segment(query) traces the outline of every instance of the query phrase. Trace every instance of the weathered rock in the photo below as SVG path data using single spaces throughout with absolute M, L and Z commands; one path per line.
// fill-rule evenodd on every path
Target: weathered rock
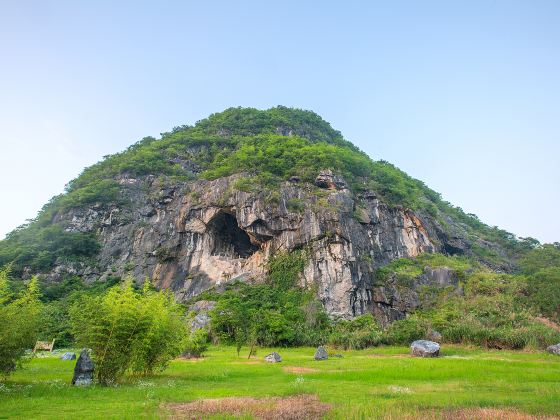
M 552 353 L 550 354 L 559 355 L 560 357 L 560 343 L 558 343 L 558 344 L 547 347 L 547 352 Z
M 71 352 L 65 352 L 60 358 L 60 360 L 65 360 L 63 361 L 72 360 L 76 360 L 76 356 L 75 353 Z
M 87 349 L 83 349 L 81 352 L 74 369 L 74 373 L 72 381 L 72 384 L 78 386 L 88 386 L 92 384 L 93 380 L 94 364 L 90 357 Z
M 318 175 L 315 180 L 315 185 L 321 188 L 337 190 L 346 188 L 346 184 L 344 180 L 340 177 L 336 175 L 330 170 L 322 170 Z
M 196 302 L 189 307 L 189 310 L 196 313 L 194 317 L 191 322 L 191 330 L 196 330 L 206 328 L 209 326 L 210 320 L 209 312 L 215 307 L 216 303 L 215 301 L 202 300 Z
M 273 352 L 264 357 L 265 362 L 274 363 L 282 362 L 282 359 L 278 352 Z
M 101 245 L 101 251 L 91 266 L 81 262 L 60 262 L 48 273 L 43 274 L 46 280 L 57 281 L 69 274 L 81 276 L 87 281 L 104 280 L 110 277 L 132 275 L 140 282 L 149 277 L 158 287 L 171 289 L 180 301 L 186 301 L 211 288 L 219 290 L 232 281 L 263 281 L 270 257 L 280 250 L 309 249 L 299 285 L 317 288 L 317 296 L 330 316 L 348 318 L 372 312 L 383 325 L 404 317 L 421 303 L 416 288 L 425 284 L 441 287 L 445 284 L 456 285 L 456 277 L 450 269 L 429 269 L 412 286 L 400 287 L 395 277 L 381 282 L 376 277 L 376 269 L 398 258 L 413 257 L 425 252 L 444 251 L 467 252 L 469 247 L 461 242 L 467 234 L 451 220 L 445 220 L 447 228 L 443 229 L 434 218 L 397 206 L 390 206 L 381 202 L 373 191 L 354 194 L 338 174 L 325 170 L 318 174 L 316 184 L 325 189 L 320 196 L 314 187 L 296 178 L 278 185 L 277 198 L 272 205 L 266 191 L 245 192 L 236 188 L 238 180 L 249 175 L 239 174 L 208 181 L 201 179 L 164 185 L 152 175 L 133 177 L 122 175 L 116 178 L 128 203 L 124 206 L 99 204 L 62 211 L 56 214 L 54 222 L 70 232 L 94 232 Z M 201 313 L 194 322 L 195 329 L 208 325 L 208 316 Z M 189 154 L 205 153 L 203 146 L 191 146 Z M 193 166 L 182 158 L 180 163 L 184 168 Z
M 411 355 L 419 357 L 435 357 L 439 356 L 440 346 L 439 344 L 432 341 L 424 340 L 417 340 L 412 343 L 410 347 L 411 347 Z
M 319 346 L 316 351 L 314 357 L 315 360 L 327 360 L 328 358 L 328 354 L 326 350 L 323 346 Z
M 432 329 L 430 329 L 427 334 L 426 337 L 428 340 L 439 343 L 442 339 L 442 335 L 437 331 Z

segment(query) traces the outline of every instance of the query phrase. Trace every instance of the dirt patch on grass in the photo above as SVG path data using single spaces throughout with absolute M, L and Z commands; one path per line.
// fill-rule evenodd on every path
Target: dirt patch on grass
M 463 408 L 465 409 L 447 410 L 431 410 L 427 412 L 423 412 L 413 416 L 404 418 L 408 420 L 466 420 L 470 420 L 474 419 L 481 420 L 558 420 L 558 417 L 544 416 L 541 415 L 537 416 L 524 413 L 515 409 L 505 408 Z
M 166 407 L 169 412 L 169 417 L 175 419 L 200 419 L 215 415 L 224 415 L 238 417 L 251 415 L 258 419 L 283 420 L 310 420 L 321 419 L 331 408 L 330 404 L 321 403 L 316 395 L 300 395 L 282 398 L 265 398 L 259 399 L 247 397 L 235 397 L 219 399 L 205 399 L 183 404 L 168 404 Z
M 291 366 L 287 366 L 282 369 L 286 372 L 291 373 L 301 374 L 304 373 L 313 373 L 320 372 L 320 370 L 312 368 L 301 367 Z

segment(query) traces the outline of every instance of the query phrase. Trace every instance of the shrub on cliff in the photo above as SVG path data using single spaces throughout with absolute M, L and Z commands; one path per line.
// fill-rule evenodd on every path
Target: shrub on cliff
M 41 306 L 39 299 L 38 284 L 37 278 L 33 277 L 25 290 L 15 295 L 10 291 L 8 279 L 10 270 L 10 266 L 0 269 L 0 375 L 5 376 L 9 374 L 15 369 L 27 350 L 33 347 L 37 338 L 40 318 Z
M 117 381 L 128 371 L 146 374 L 164 368 L 170 360 L 180 354 L 187 327 L 182 319 L 181 307 L 175 303 L 172 295 L 165 291 L 156 292 L 147 285 L 139 292 L 134 290 L 131 278 L 124 282 L 110 289 L 104 294 L 95 296 L 85 295 L 72 306 L 70 313 L 74 336 L 80 346 L 91 348 L 96 368 L 95 373 L 96 380 L 102 384 L 111 384 Z

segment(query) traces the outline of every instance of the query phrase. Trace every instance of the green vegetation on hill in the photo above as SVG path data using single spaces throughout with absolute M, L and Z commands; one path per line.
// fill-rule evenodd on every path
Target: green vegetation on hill
M 528 252 L 521 262 L 525 274 L 514 274 L 496 273 L 467 258 L 454 256 L 449 257 L 438 254 L 425 254 L 413 259 L 399 259 L 378 270 L 378 277 L 382 280 L 394 272 L 403 283 L 410 282 L 422 274 L 424 267 L 449 267 L 456 271 L 463 293 L 459 293 L 452 287 L 419 289 L 424 304 L 417 312 L 405 320 L 395 322 L 388 329 L 386 343 L 405 344 L 412 340 L 425 337 L 430 329 L 434 329 L 441 333 L 445 342 L 474 344 L 490 348 L 542 348 L 560 341 L 560 328 L 554 328 L 549 321 L 543 322 L 542 316 L 558 323 L 560 316 L 560 247 L 553 245 L 545 245 Z

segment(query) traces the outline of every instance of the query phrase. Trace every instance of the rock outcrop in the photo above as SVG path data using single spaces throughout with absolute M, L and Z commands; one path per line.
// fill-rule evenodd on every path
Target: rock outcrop
M 375 270 L 397 258 L 417 256 L 422 253 L 438 251 L 447 246 L 446 235 L 430 218 L 399 207 L 391 207 L 379 201 L 373 192 L 357 195 L 345 188 L 345 181 L 328 171 L 318 174 L 317 186 L 287 181 L 280 186 L 277 198 L 272 200 L 263 192 L 248 193 L 235 187 L 242 174 L 209 181 L 200 180 L 163 186 L 152 176 L 134 178 L 122 176 L 118 180 L 131 204 L 127 206 L 95 206 L 76 208 L 56 216 L 54 221 L 70 231 L 97 233 L 102 246 L 95 265 L 59 263 L 46 277 L 57 279 L 67 272 L 92 280 L 131 275 L 140 281 L 149 276 L 159 287 L 172 289 L 180 300 L 185 301 L 212 287 L 220 287 L 235 280 L 260 281 L 264 276 L 268 259 L 276 252 L 306 249 L 307 261 L 301 280 L 301 286 L 317 286 L 318 296 L 330 315 L 346 318 L 372 312 L 385 323 L 401 318 L 412 308 L 417 307 L 417 296 L 401 289 L 391 280 L 383 284 L 376 283 Z M 425 274 L 425 282 L 454 283 L 450 273 L 434 270 Z

